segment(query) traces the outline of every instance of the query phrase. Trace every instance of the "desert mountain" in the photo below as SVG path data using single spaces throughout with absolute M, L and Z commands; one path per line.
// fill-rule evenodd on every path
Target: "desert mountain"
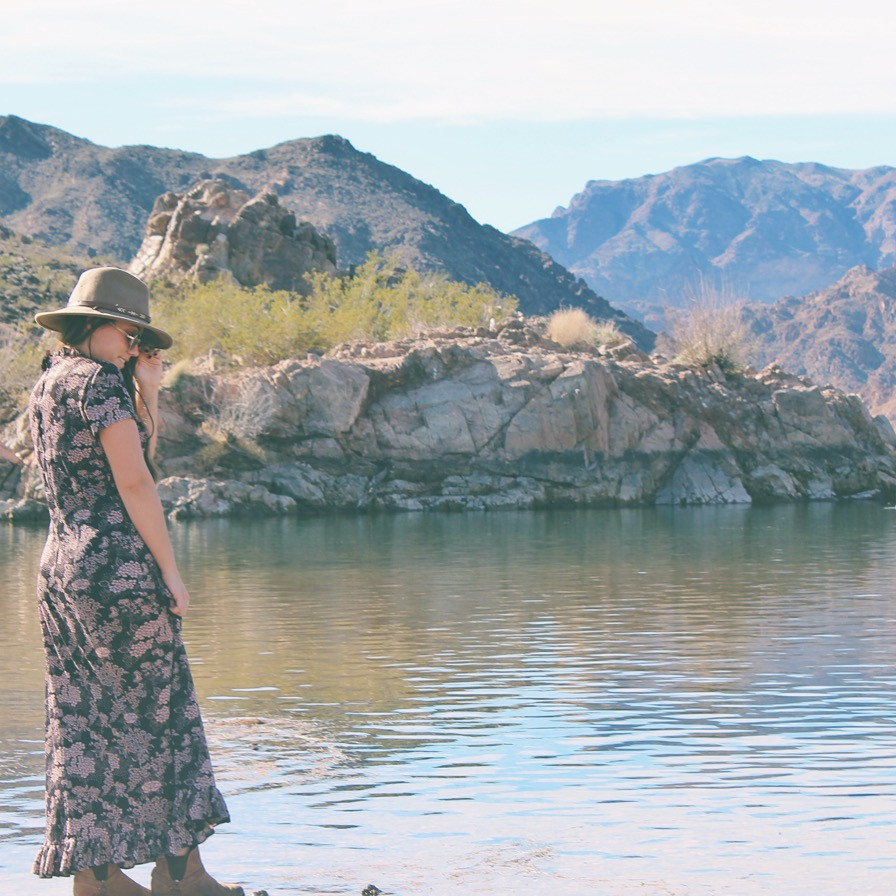
M 441 270 L 464 283 L 482 282 L 519 298 L 521 310 L 530 314 L 547 312 L 563 304 L 584 307 L 595 317 L 614 320 L 644 348 L 652 344 L 652 334 L 617 310 L 530 242 L 477 223 L 462 206 L 401 170 L 358 150 L 340 136 L 294 140 L 234 158 L 211 159 L 199 154 L 147 146 L 103 147 L 54 128 L 10 116 L 0 118 L 0 221 L 19 233 L 83 252 L 110 254 L 126 264 L 138 250 L 156 199 L 167 192 L 182 193 L 201 179 L 224 178 L 249 195 L 274 193 L 286 208 L 335 242 L 340 268 L 361 262 L 372 249 L 399 250 L 404 261 L 421 269 Z
M 757 360 L 761 364 L 775 362 L 788 371 L 807 376 L 819 383 L 832 383 L 844 391 L 859 393 L 874 414 L 883 414 L 896 421 L 896 266 L 877 273 L 864 266 L 851 270 L 832 286 L 803 297 L 788 297 L 766 306 L 753 305 L 745 311 L 756 339 Z
M 621 308 L 646 310 L 650 305 L 679 304 L 701 277 L 730 286 L 750 301 L 772 301 L 786 295 L 804 295 L 833 283 L 858 264 L 878 269 L 896 264 L 896 169 L 885 167 L 857 170 L 836 169 L 813 163 L 789 164 L 745 158 L 732 159 L 715 158 L 660 174 L 620 181 L 590 181 L 568 206 L 514 232 L 530 240 Z
M 21 236 L 0 224 L 0 335 L 4 325 L 31 318 L 34 312 L 41 308 L 65 303 L 75 281 L 83 269 L 102 260 L 97 258 L 91 260 L 85 255 L 74 255 L 61 248 L 48 245 L 40 240 Z

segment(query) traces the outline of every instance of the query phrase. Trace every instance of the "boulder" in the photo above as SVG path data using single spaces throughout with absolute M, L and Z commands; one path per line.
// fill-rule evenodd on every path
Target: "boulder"
M 158 489 L 162 503 L 172 518 L 219 517 L 241 514 L 266 515 L 280 515 L 294 512 L 296 502 L 288 496 L 273 494 L 260 485 L 231 480 L 192 479 L 187 477 L 172 477 L 159 482 Z
M 49 516 L 46 504 L 29 498 L 0 500 L 0 520 L 5 520 L 13 522 L 39 522 L 43 523 L 48 521 Z

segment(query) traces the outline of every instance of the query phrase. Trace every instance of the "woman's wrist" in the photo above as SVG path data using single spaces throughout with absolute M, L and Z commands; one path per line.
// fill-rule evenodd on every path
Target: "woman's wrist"
M 144 400 L 157 400 L 162 386 L 159 382 L 136 379 L 137 388 L 139 393 Z
M 140 403 L 149 411 L 155 412 L 159 406 L 159 395 L 158 391 L 152 392 L 148 392 L 142 388 L 137 394 L 140 398 Z

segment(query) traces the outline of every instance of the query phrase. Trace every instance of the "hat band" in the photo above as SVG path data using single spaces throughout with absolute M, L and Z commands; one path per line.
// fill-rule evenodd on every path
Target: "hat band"
M 119 305 L 105 305 L 95 304 L 85 305 L 81 307 L 90 308 L 101 311 L 119 313 L 138 318 L 144 321 L 148 324 L 151 320 L 149 315 L 133 309 L 125 308 Z

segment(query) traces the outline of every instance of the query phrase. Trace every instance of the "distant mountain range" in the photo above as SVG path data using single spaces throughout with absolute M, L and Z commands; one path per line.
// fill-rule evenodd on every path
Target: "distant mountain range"
M 808 376 L 819 384 L 830 383 L 848 392 L 858 392 L 874 414 L 883 414 L 896 423 L 896 267 L 877 272 L 865 267 L 858 267 L 851 270 L 835 284 L 804 297 L 789 297 L 767 306 L 751 305 L 744 311 L 756 340 L 757 361 L 760 365 L 774 361 L 788 371 Z
M 640 311 L 650 321 L 651 306 L 680 305 L 701 278 L 723 283 L 751 301 L 770 302 L 787 295 L 802 295 L 828 286 L 857 264 L 880 270 L 896 263 L 896 168 L 882 167 L 853 171 L 816 164 L 787 164 L 744 157 L 736 159 L 715 158 L 660 174 L 620 181 L 592 181 L 563 208 L 514 232 L 530 240 L 620 308 Z
M 9 116 L 0 118 L 0 221 L 17 233 L 67 247 L 71 252 L 112 256 L 127 264 L 139 247 L 156 197 L 169 191 L 181 192 L 201 179 L 218 175 L 252 195 L 267 191 L 278 195 L 283 205 L 335 241 L 339 266 L 345 268 L 363 261 L 372 249 L 399 250 L 405 262 L 423 270 L 442 270 L 455 279 L 472 284 L 482 282 L 518 298 L 526 314 L 547 313 L 562 305 L 583 307 L 597 318 L 612 319 L 643 348 L 651 347 L 654 334 L 613 307 L 530 242 L 477 223 L 462 206 L 403 171 L 358 150 L 338 135 L 299 140 L 228 159 L 211 159 L 195 153 L 144 146 L 105 148 L 52 127 Z

